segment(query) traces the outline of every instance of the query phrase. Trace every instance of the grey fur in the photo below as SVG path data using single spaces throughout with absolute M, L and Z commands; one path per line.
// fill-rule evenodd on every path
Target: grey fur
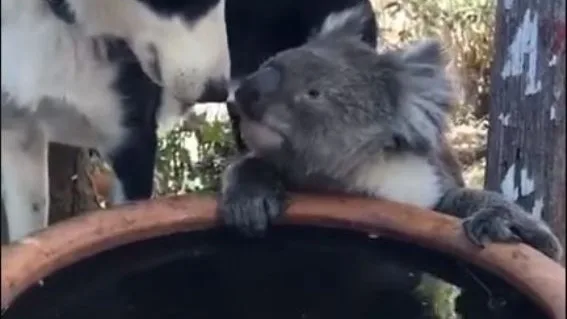
M 373 196 L 420 206 L 464 218 L 463 229 L 472 242 L 482 246 L 485 241 L 524 241 L 556 260 L 562 256 L 562 249 L 558 240 L 544 222 L 536 219 L 497 193 L 464 188 L 460 167 L 444 137 L 447 130 L 446 122 L 454 91 L 448 74 L 442 47 L 437 41 L 429 39 L 411 44 L 400 50 L 378 53 L 359 41 L 354 24 L 363 20 L 358 10 L 352 10 L 345 23 L 335 24 L 336 30 L 325 30 L 305 45 L 278 54 L 242 82 L 235 95 L 244 138 L 252 152 L 230 165 L 226 171 L 219 208 L 227 223 L 252 234 L 262 233 L 270 222 L 285 211 L 285 191 L 336 192 Z

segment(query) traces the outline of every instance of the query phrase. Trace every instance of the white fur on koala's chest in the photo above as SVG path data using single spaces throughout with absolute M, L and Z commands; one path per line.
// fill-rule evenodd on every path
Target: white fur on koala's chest
M 375 165 L 368 165 L 357 174 L 353 181 L 353 189 L 363 192 L 376 197 L 403 203 L 415 205 L 422 207 L 431 208 L 437 203 L 442 194 L 438 173 L 437 175 L 434 167 L 424 158 L 413 155 L 401 155 L 390 159 L 377 161 Z

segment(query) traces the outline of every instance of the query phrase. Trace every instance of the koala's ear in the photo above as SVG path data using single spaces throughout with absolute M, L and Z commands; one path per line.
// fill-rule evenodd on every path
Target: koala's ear
M 454 84 L 447 68 L 449 60 L 445 54 L 443 46 L 436 40 L 428 39 L 415 42 L 407 46 L 396 54 L 401 58 L 402 67 L 398 74 L 401 87 L 399 101 L 399 111 L 395 122 L 394 129 L 396 140 L 401 142 L 402 146 L 410 147 L 416 150 L 425 150 L 439 147 L 438 142 L 446 130 L 447 117 L 454 102 Z
M 353 37 L 362 40 L 364 33 L 365 26 L 372 20 L 376 18 L 372 7 L 370 3 L 366 1 L 362 1 L 361 3 L 353 7 L 348 8 L 342 11 L 329 14 L 323 22 L 320 28 L 310 39 L 336 37 L 340 36 Z
M 449 61 L 445 48 L 438 40 L 431 38 L 417 41 L 410 44 L 401 51 L 401 58 L 407 66 L 439 68 L 444 68 L 448 65 Z

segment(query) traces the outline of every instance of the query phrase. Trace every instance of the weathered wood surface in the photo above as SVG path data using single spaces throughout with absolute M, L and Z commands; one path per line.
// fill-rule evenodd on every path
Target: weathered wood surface
M 3 244 L 8 243 L 8 233 L 6 217 L 4 205 L 2 199 L 1 206 L 1 211 L 0 230 L 1 234 L 0 235 L 0 243 Z
M 486 180 L 486 188 L 503 192 L 509 198 L 516 201 L 530 212 L 548 222 L 565 245 L 565 63 L 565 0 L 498 0 L 496 15 L 495 53 L 492 71 L 491 91 L 492 97 L 490 112 Z
M 87 172 L 90 166 L 88 155 L 86 151 L 78 148 L 52 143 L 49 148 L 49 179 L 50 195 L 50 224 L 75 216 L 86 211 L 98 208 L 89 176 Z
M 52 143 L 49 147 L 49 167 L 50 207 L 49 220 L 51 224 L 79 214 L 86 211 L 98 208 L 93 191 L 89 176 L 87 172 L 89 165 L 88 154 L 83 150 L 73 147 Z M 8 243 L 7 236 L 8 232 L 3 202 L 2 204 L 1 221 L 0 225 L 2 234 L 1 239 L 1 244 Z

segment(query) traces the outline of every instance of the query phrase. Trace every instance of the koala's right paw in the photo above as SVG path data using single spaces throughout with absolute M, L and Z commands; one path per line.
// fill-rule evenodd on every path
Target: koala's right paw
M 549 257 L 555 260 L 559 260 L 562 256 L 563 250 L 559 240 L 544 222 L 534 218 L 515 206 L 503 207 L 490 207 L 482 209 L 471 216 L 463 220 L 463 226 L 467 237 L 475 244 L 479 246 L 484 246 L 484 242 L 523 242 L 542 252 Z
M 220 216 L 229 227 L 233 227 L 245 234 L 251 236 L 259 236 L 265 233 L 270 223 L 285 211 L 286 195 L 284 187 L 278 182 L 274 180 L 269 184 L 251 181 L 228 185 L 223 191 L 218 202 L 218 208 Z

